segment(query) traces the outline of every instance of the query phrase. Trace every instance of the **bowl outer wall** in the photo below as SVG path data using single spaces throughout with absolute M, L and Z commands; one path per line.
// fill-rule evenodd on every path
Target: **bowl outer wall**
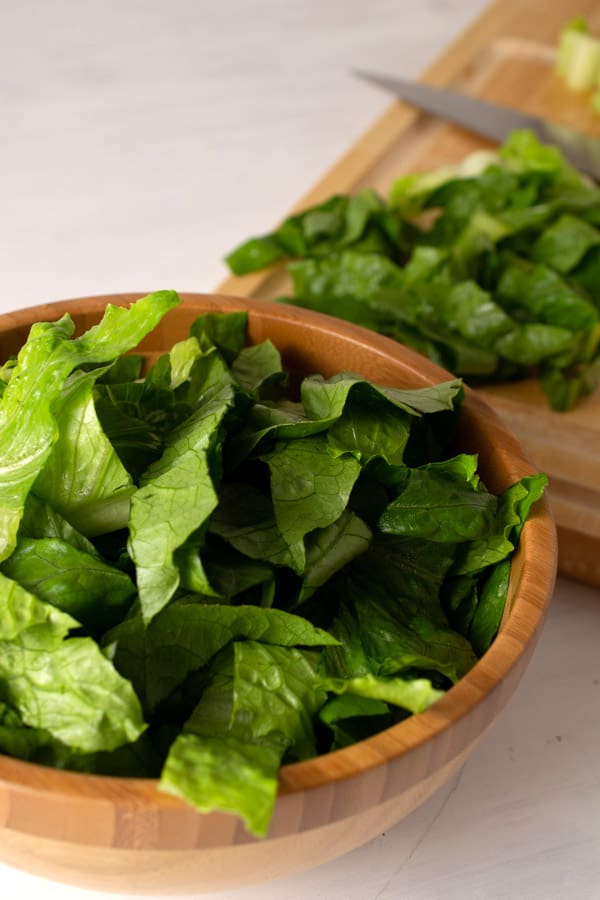
M 359 820 L 371 809 L 382 829 L 402 817 L 452 774 L 499 714 L 521 678 L 534 647 L 553 588 L 556 570 L 556 541 L 554 525 L 545 500 L 540 501 L 526 524 L 512 566 L 507 613 L 496 641 L 474 668 L 430 709 L 352 747 L 282 768 L 274 817 L 266 843 Z M 18 848 L 20 835 L 27 844 L 27 836 L 91 850 L 172 851 L 176 855 L 198 848 L 214 851 L 256 844 L 234 817 L 218 813 L 200 815 L 178 799 L 158 791 L 156 781 L 68 773 L 0 756 L 0 835 L 10 861 L 26 867 L 31 851 Z M 249 337 L 254 344 L 269 337 L 281 351 L 284 362 L 292 370 L 329 375 L 348 368 L 380 383 L 398 387 L 423 387 L 453 377 L 427 359 L 392 340 L 331 317 L 279 304 L 211 295 L 181 294 L 183 305 L 170 312 L 140 348 L 152 356 L 188 336 L 190 323 L 203 311 L 249 310 Z M 496 492 L 535 470 L 515 438 L 480 398 L 467 388 L 461 423 L 460 450 L 480 453 L 480 471 L 487 486 Z M 4 359 L 20 347 L 34 321 L 51 320 L 69 311 L 80 333 L 98 320 L 107 302 L 127 305 L 142 294 L 125 294 L 59 302 L 0 316 L 0 356 Z M 257 880 L 249 875 L 241 882 L 219 879 L 206 889 Z M 88 882 L 89 886 L 107 887 L 104 880 Z M 322 861 L 313 847 L 312 865 Z

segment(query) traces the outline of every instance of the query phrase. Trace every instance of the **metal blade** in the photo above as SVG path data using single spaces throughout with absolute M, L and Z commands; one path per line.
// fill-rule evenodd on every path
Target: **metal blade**
M 596 179 L 600 179 L 600 140 L 553 122 L 507 107 L 462 94 L 456 91 L 434 87 L 400 78 L 354 69 L 353 73 L 362 79 L 370 82 L 424 111 L 464 127 L 493 140 L 501 142 L 515 129 L 528 129 L 533 131 L 542 142 L 553 144 L 561 150 L 566 158 L 574 167 Z

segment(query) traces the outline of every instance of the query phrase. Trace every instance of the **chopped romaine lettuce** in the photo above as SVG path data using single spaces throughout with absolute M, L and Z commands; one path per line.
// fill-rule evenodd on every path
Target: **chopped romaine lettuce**
M 569 88 L 575 91 L 582 91 L 597 87 L 600 79 L 600 40 L 589 33 L 587 20 L 580 16 L 567 23 L 562 30 L 559 39 L 557 64 L 556 71 L 562 77 Z
M 459 165 L 400 177 L 391 188 L 388 200 L 370 201 L 370 214 L 355 218 L 356 228 L 343 227 L 344 215 L 357 203 L 365 211 L 364 196 L 337 198 L 289 218 L 276 232 L 238 247 L 228 259 L 235 274 L 261 268 L 251 249 L 261 242 L 270 245 L 289 230 L 302 234 L 325 207 L 337 210 L 336 227 L 331 221 L 326 240 L 298 240 L 282 245 L 278 259 L 287 259 L 294 293 L 282 300 L 347 319 L 407 344 L 473 384 L 536 376 L 554 409 L 569 409 L 592 388 L 597 375 L 598 333 L 600 319 L 600 190 L 568 165 L 557 148 L 541 144 L 531 131 L 515 131 L 496 152 L 479 152 L 464 159 Z M 373 241 L 373 232 L 381 233 L 384 221 L 386 241 Z
M 334 750 L 426 709 L 469 670 L 495 637 L 505 605 L 511 555 L 530 507 L 543 491 L 544 477 L 524 479 L 496 498 L 479 479 L 475 455 L 449 456 L 464 393 L 459 379 L 415 391 L 375 385 L 353 372 L 307 376 L 292 399 L 278 350 L 269 342 L 246 348 L 246 313 L 200 316 L 184 338 L 142 375 L 138 358 L 123 357 L 178 300 L 171 292 L 146 297 L 129 310 L 109 310 L 100 325 L 73 341 L 70 320 L 36 325 L 15 363 L 3 368 L 7 378 L 0 401 L 0 444 L 5 453 L 0 504 L 0 750 L 21 758 L 86 772 L 160 777 L 160 788 L 184 798 L 201 811 L 221 810 L 239 815 L 254 835 L 267 833 L 282 764 Z M 312 241 L 322 249 L 336 234 L 349 244 L 369 231 L 369 253 L 394 231 L 373 196 L 366 193 L 358 202 L 329 204 L 307 223 L 297 222 L 277 238 L 291 248 Z M 473 333 L 509 337 L 504 313 L 487 300 L 477 333 L 469 314 L 458 315 L 457 342 Z M 484 289 L 467 282 L 452 288 L 449 303 L 471 311 Z M 564 302 L 584 314 L 588 307 L 570 296 Z

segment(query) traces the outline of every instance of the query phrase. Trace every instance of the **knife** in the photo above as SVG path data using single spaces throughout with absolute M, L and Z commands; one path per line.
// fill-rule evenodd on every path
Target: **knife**
M 504 141 L 512 130 L 519 129 L 530 129 L 543 142 L 557 146 L 572 165 L 595 180 L 600 180 L 600 140 L 567 127 L 515 109 L 486 101 L 455 91 L 355 68 L 353 74 L 391 93 L 426 112 L 437 116 L 499 142 Z

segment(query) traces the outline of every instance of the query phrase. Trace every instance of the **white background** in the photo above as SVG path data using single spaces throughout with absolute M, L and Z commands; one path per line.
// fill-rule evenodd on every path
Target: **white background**
M 243 238 L 271 227 L 386 107 L 389 100 L 349 75 L 351 65 L 418 75 L 484 6 L 482 0 L 245 0 L 102 0 L 0 0 L 0 312 L 61 298 L 124 290 L 213 290 L 226 274 L 221 258 Z M 597 900 L 600 896 L 600 593 L 561 579 L 532 665 L 507 710 L 456 778 L 406 820 L 364 848 L 319 869 L 266 886 L 215 895 L 224 900 L 454 900 Z M 109 896 L 51 884 L 0 865 L 0 898 L 82 900 Z

